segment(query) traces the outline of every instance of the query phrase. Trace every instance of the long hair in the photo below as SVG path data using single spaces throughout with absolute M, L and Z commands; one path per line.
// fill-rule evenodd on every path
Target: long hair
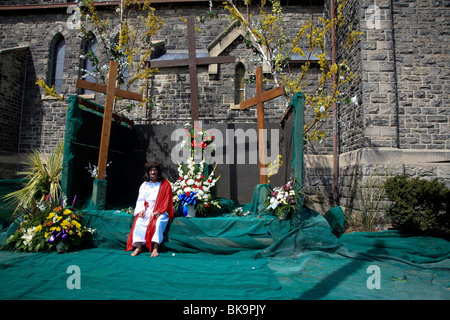
M 149 170 L 152 168 L 156 168 L 158 172 L 157 177 L 157 181 L 162 181 L 163 179 L 161 167 L 162 167 L 162 163 L 153 161 L 145 164 L 145 173 L 143 179 L 144 181 L 149 182 L 150 180 Z

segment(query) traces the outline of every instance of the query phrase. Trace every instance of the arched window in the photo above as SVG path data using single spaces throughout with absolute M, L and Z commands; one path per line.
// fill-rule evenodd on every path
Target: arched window
M 245 100 L 245 84 L 244 80 L 245 76 L 245 67 L 242 62 L 238 62 L 236 65 L 235 70 L 235 104 L 238 105 Z
M 90 82 L 96 82 L 96 78 L 93 74 L 95 71 L 95 67 L 90 57 L 95 56 L 96 52 L 96 46 L 97 42 L 95 36 L 90 32 L 88 39 L 86 39 L 82 42 L 81 53 L 81 59 L 80 63 L 81 67 L 81 71 L 80 78 Z M 80 92 L 82 94 L 88 94 L 92 93 L 92 91 L 81 89 Z
M 51 53 L 50 73 L 51 77 L 50 80 L 50 84 L 55 86 L 55 91 L 58 93 L 62 93 L 62 89 L 64 68 L 65 45 L 65 41 L 64 37 L 59 33 L 55 38 L 52 48 Z

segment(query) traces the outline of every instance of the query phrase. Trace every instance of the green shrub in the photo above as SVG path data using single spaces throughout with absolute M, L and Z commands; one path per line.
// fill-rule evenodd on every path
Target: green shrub
M 446 187 L 445 183 L 438 182 L 437 179 L 430 181 L 417 178 L 410 178 L 405 175 L 398 175 L 391 178 L 387 179 L 384 186 L 388 199 L 391 203 L 387 210 L 386 214 L 391 220 L 394 227 L 400 230 L 410 233 L 424 233 L 428 234 L 443 233 L 448 233 L 450 230 L 449 226 L 450 214 L 450 190 Z

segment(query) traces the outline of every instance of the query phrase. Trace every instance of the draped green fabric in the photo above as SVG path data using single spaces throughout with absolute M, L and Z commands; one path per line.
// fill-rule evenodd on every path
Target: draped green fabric
M 232 213 L 234 206 L 231 200 L 221 199 L 222 210 L 206 217 L 186 218 L 178 216 L 167 226 L 159 258 L 151 258 L 147 251 L 133 258 L 125 251 L 127 238 L 134 216 L 118 210 L 97 210 L 93 206 L 83 213 L 87 226 L 97 230 L 80 248 L 72 248 L 68 253 L 60 254 L 53 252 L 29 253 L 0 251 L 0 299 L 94 299 L 217 300 L 364 299 L 450 299 L 450 241 L 441 238 L 408 236 L 397 231 L 342 233 L 344 214 L 340 207 L 332 208 L 323 215 L 303 206 L 295 212 L 290 220 L 279 220 L 264 210 L 264 202 L 269 194 L 269 184 L 256 185 L 251 203 L 242 206 L 244 216 L 238 217 Z M 298 93 L 293 100 L 292 158 L 289 164 L 294 170 L 298 191 L 302 188 L 303 170 L 303 126 L 304 94 Z M 73 266 L 78 268 L 80 289 L 71 288 Z M 13 223 L 1 232 L 0 239 L 5 240 L 18 226 Z M 66 178 L 70 176 L 70 167 L 66 167 Z M 69 148 L 65 160 L 70 158 Z

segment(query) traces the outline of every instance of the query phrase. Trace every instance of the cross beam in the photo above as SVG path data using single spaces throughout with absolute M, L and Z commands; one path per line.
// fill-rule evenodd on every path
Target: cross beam
M 106 94 L 106 96 L 104 112 L 101 137 L 98 164 L 98 170 L 97 179 L 105 180 L 110 137 L 113 108 L 115 96 L 117 96 L 138 101 L 142 101 L 143 99 L 142 95 L 116 88 L 116 84 L 118 69 L 118 62 L 110 60 L 108 80 L 107 85 L 98 84 L 79 79 L 77 81 L 76 85 L 77 87 Z
M 284 91 L 283 87 L 281 86 L 275 88 L 267 91 L 263 91 L 263 72 L 261 66 L 256 69 L 256 96 L 240 103 L 240 110 L 246 109 L 256 105 L 257 107 L 258 136 L 258 146 L 259 162 L 260 174 L 259 172 L 260 180 L 260 184 L 267 183 L 267 175 L 264 174 L 265 172 L 264 168 L 266 164 L 265 155 L 266 157 L 266 141 L 264 138 L 265 125 L 264 114 L 264 102 L 268 101 L 279 96 L 283 95 Z
M 194 17 L 190 16 L 187 20 L 188 40 L 188 59 L 165 60 L 161 61 L 150 61 L 151 68 L 174 67 L 189 66 L 190 87 L 191 95 L 191 114 L 193 123 L 199 120 L 199 110 L 198 89 L 197 66 L 224 63 L 235 63 L 235 57 L 231 56 L 206 57 L 202 58 L 196 58 L 195 39 L 195 34 Z

